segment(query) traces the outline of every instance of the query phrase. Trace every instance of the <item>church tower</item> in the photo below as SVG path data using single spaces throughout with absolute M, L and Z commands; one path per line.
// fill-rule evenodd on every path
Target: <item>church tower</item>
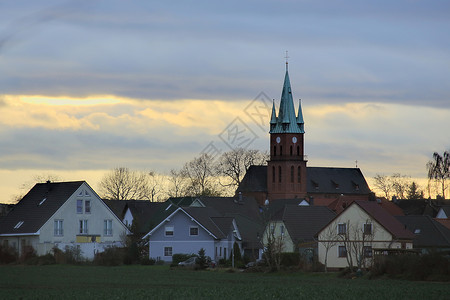
M 300 99 L 297 116 L 296 117 L 293 99 L 288 70 L 288 62 L 286 62 L 286 70 L 278 115 L 276 115 L 275 104 L 273 103 L 270 125 L 270 158 L 267 169 L 267 188 L 269 200 L 293 198 L 305 198 L 307 193 L 306 166 L 307 162 L 304 155 L 304 124 Z

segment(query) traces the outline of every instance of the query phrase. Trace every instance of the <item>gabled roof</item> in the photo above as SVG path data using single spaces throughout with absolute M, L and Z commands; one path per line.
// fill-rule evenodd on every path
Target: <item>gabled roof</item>
M 334 218 L 336 214 L 328 208 L 323 206 L 307 206 L 289 205 L 285 205 L 284 211 L 282 216 L 282 220 L 286 227 L 292 240 L 297 242 L 314 240 L 314 235 Z
M 450 205 L 446 205 L 442 206 L 439 210 L 438 213 L 440 212 L 444 214 L 446 215 L 442 217 L 446 218 L 444 217 L 448 218 L 446 219 L 450 218 Z
M 102 199 L 105 204 L 106 204 L 122 222 L 124 218 L 126 212 L 129 208 L 134 220 L 138 225 L 137 229 L 139 233 L 147 233 L 153 226 L 158 224 L 153 224 L 153 216 L 159 213 L 161 209 L 165 204 L 161 202 L 152 202 L 148 200 L 108 200 Z
M 226 238 L 231 229 L 234 227 L 233 222 L 233 218 L 221 216 L 215 209 L 208 207 L 179 207 L 166 218 L 155 227 L 147 234 L 142 238 L 146 238 L 149 234 L 150 235 L 156 230 L 164 224 L 166 220 L 168 220 L 178 213 L 183 213 L 187 215 L 191 220 L 199 225 L 210 234 L 213 238 L 217 239 L 221 239 Z M 238 232 L 237 234 L 238 238 L 240 236 Z
M 398 220 L 412 232 L 413 232 L 415 237 L 413 242 L 414 246 L 418 248 L 435 247 L 441 247 L 450 248 L 450 229 L 449 229 L 430 217 L 425 215 L 410 215 L 408 216 L 397 216 L 396 219 Z
M 40 229 L 53 215 L 75 192 L 82 184 L 87 183 L 84 181 L 77 181 L 75 182 L 38 183 L 17 203 L 9 214 L 0 220 L 0 234 L 37 234 Z
M 384 209 L 375 201 L 355 201 L 353 205 L 357 205 L 361 208 L 382 226 L 394 236 L 394 238 L 405 239 L 411 239 L 415 236 L 402 225 L 395 217 L 391 215 Z

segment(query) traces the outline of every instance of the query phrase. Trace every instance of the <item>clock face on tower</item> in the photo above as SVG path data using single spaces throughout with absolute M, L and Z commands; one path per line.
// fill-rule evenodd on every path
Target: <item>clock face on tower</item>
M 295 144 L 297 141 L 297 137 L 293 137 L 292 140 L 293 143 Z
M 276 137 L 276 142 L 279 143 L 280 143 L 281 139 L 280 137 Z

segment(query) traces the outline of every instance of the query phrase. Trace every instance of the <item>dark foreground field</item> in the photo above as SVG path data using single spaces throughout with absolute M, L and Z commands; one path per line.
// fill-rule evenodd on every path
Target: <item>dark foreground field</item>
M 446 283 L 414 282 L 394 280 L 342 279 L 333 274 L 277 273 L 264 274 L 260 273 L 229 273 L 222 271 L 205 271 L 171 270 L 166 266 L 132 266 L 110 267 L 54 265 L 50 266 L 0 266 L 0 299 L 290 299 L 450 299 L 450 284 Z

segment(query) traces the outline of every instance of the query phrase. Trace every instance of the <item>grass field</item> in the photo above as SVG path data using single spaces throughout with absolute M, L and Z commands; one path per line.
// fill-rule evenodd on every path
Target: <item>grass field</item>
M 229 273 L 221 271 L 207 271 L 173 270 L 166 266 L 129 266 L 113 267 L 53 265 L 49 266 L 0 266 L 0 299 L 290 299 L 436 299 L 450 299 L 450 283 L 415 282 L 394 280 L 340 279 L 334 274 L 282 273 Z

